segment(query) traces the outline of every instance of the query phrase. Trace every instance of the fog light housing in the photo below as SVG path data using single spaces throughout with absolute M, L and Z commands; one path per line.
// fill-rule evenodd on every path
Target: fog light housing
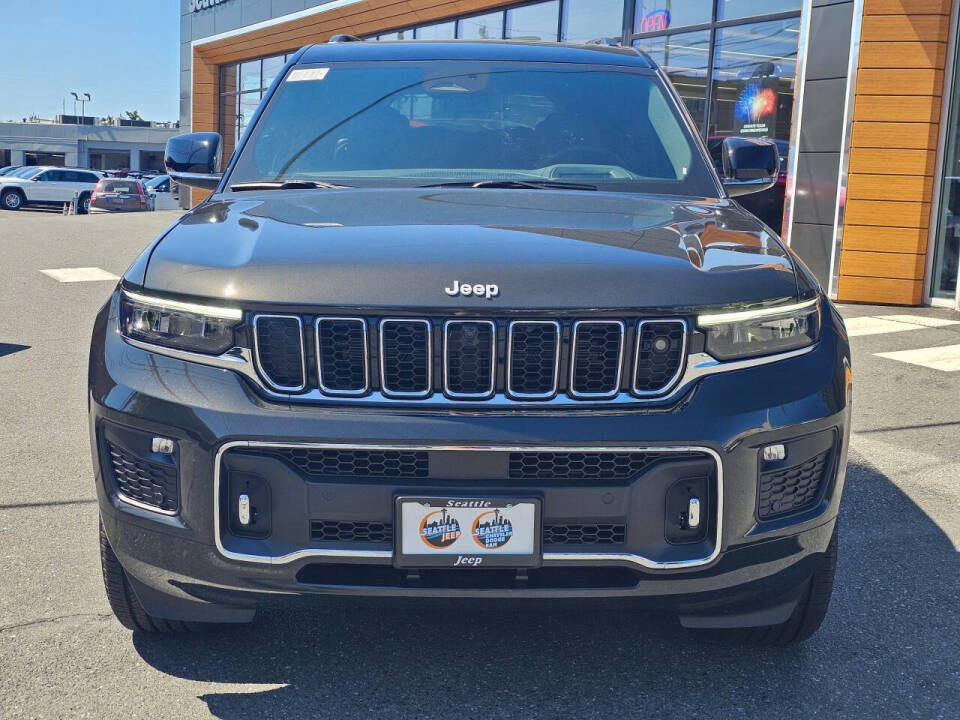
M 783 461 L 786 457 L 786 450 L 784 444 L 776 444 L 765 446 L 762 451 L 762 457 L 765 462 Z

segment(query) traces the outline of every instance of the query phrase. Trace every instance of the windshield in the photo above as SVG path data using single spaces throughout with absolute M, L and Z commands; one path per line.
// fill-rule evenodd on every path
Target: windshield
M 306 65 L 290 69 L 243 148 L 228 184 L 328 179 L 342 184 L 418 186 L 448 182 L 521 181 L 583 183 L 603 190 L 717 196 L 718 188 L 665 88 L 651 72 L 624 68 L 548 63 L 456 61 L 407 62 Z
M 155 188 L 167 181 L 167 175 L 163 175 L 154 178 L 145 183 L 145 187 L 150 188 Z
M 28 179 L 36 175 L 44 169 L 41 167 L 23 167 L 10 173 L 9 177 Z

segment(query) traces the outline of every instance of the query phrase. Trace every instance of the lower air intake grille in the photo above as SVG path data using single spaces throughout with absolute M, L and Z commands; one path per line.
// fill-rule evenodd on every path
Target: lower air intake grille
M 318 343 L 319 380 L 321 389 L 327 394 L 362 394 L 368 389 L 367 330 L 366 322 L 362 319 L 342 318 L 320 318 L 316 324 Z
M 395 396 L 422 397 L 431 393 L 431 336 L 432 328 L 430 322 L 425 320 L 389 320 L 382 320 L 380 333 L 381 377 L 382 390 L 386 394 Z
M 625 540 L 625 525 L 619 524 L 572 524 L 568 525 L 544 525 L 543 540 L 544 544 L 597 545 L 604 545 L 623 544 Z
M 511 323 L 509 333 L 508 389 L 511 395 L 522 398 L 548 398 L 554 395 L 557 389 L 557 378 L 560 332 L 559 324 L 549 321 L 521 321 Z
M 807 509 L 814 506 L 819 498 L 830 451 L 826 451 L 797 466 L 760 474 L 758 515 L 763 519 L 771 519 Z
M 308 448 L 279 448 L 272 453 L 280 456 L 308 475 L 322 477 L 424 478 L 428 476 L 429 457 L 426 451 L 312 449 Z
M 391 523 L 373 522 L 363 522 L 312 520 L 310 524 L 310 535 L 312 540 L 335 542 L 370 542 L 374 543 L 391 542 L 393 538 L 393 527 Z
M 305 387 L 304 355 L 302 325 L 299 317 L 289 316 L 262 315 L 256 317 L 254 323 L 257 360 L 261 373 L 269 384 L 277 390 L 296 391 Z
M 704 454 L 693 452 L 685 453 L 615 452 L 571 452 L 567 453 L 547 452 L 515 452 L 510 454 L 509 471 L 511 479 L 562 479 L 566 478 L 585 479 L 627 479 L 637 476 L 658 461 L 673 461 L 705 458 Z
M 104 442 L 109 453 L 112 470 L 117 491 L 126 498 L 169 512 L 175 512 L 179 505 L 177 472 L 175 467 L 144 460 L 109 442 Z
M 668 390 L 680 374 L 684 360 L 686 329 L 685 323 L 679 319 L 666 321 L 644 321 L 639 323 L 638 331 L 634 385 L 634 391 L 640 394 L 654 395 Z

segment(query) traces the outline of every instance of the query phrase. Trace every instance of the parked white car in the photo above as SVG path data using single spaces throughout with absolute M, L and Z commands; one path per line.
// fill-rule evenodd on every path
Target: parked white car
M 50 205 L 59 206 L 78 197 L 77 213 L 84 214 L 88 212 L 91 194 L 102 176 L 100 172 L 84 169 L 37 166 L 22 168 L 6 176 L 0 177 L 0 207 L 6 210 L 17 210 L 29 205 Z
M 148 198 L 148 210 L 179 210 L 179 185 L 167 175 L 161 175 L 143 182 L 143 186 Z

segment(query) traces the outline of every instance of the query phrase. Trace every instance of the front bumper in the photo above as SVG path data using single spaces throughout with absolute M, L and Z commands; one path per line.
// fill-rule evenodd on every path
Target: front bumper
M 117 335 L 114 301 L 97 316 L 90 362 L 90 423 L 98 497 L 106 534 L 149 612 L 179 619 L 236 619 L 238 608 L 249 608 L 271 595 L 326 593 L 453 596 L 587 597 L 620 596 L 658 598 L 685 615 L 709 616 L 763 612 L 772 607 L 789 608 L 829 543 L 842 490 L 850 416 L 849 352 L 844 334 L 827 312 L 819 344 L 812 352 L 777 363 L 705 377 L 667 412 L 641 408 L 580 411 L 470 411 L 317 407 L 265 401 L 237 374 L 152 353 L 127 344 Z M 533 493 L 543 501 L 545 523 L 579 520 L 597 525 L 624 524 L 625 540 L 617 545 L 545 544 L 542 567 L 520 575 L 487 569 L 411 573 L 393 568 L 390 541 L 326 541 L 309 536 L 311 519 L 388 523 L 396 493 L 445 495 L 508 494 Z M 570 448 L 659 452 L 677 459 L 630 480 L 585 483 L 517 482 L 476 468 L 471 458 L 502 453 Z M 164 515 L 118 498 L 103 448 L 104 428 L 126 429 L 176 439 L 179 465 L 179 500 L 176 509 Z M 245 450 L 289 447 L 424 448 L 444 456 L 440 475 L 409 480 L 317 481 L 278 459 Z M 833 437 L 829 468 L 816 504 L 802 512 L 770 520 L 757 519 L 759 447 L 819 435 Z M 704 469 L 704 459 L 711 470 L 708 527 L 703 539 L 679 545 L 656 539 L 650 525 L 663 522 L 663 493 L 676 479 Z M 227 474 L 258 473 L 271 483 L 272 525 L 268 537 L 240 537 L 231 532 Z

